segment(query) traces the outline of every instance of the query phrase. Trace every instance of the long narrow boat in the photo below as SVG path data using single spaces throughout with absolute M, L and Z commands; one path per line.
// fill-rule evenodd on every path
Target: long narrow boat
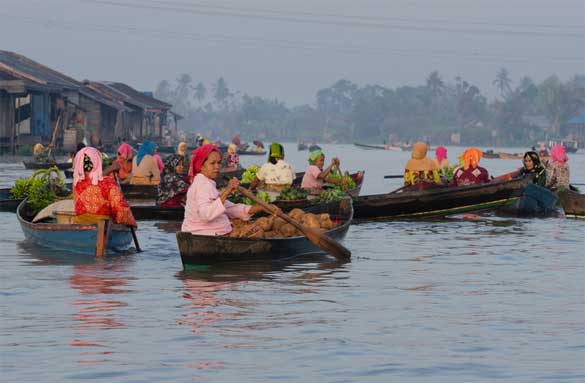
M 439 217 L 466 212 L 494 209 L 506 205 L 514 204 L 520 197 L 523 191 L 532 180 L 528 178 L 520 178 L 507 181 L 460 187 L 450 187 L 421 191 L 390 192 L 391 193 L 358 197 L 354 202 L 354 218 L 360 220 L 410 218 L 420 218 Z
M 391 145 L 377 145 L 365 144 L 354 142 L 354 145 L 361 148 L 365 149 L 388 150 L 396 151 L 400 151 L 403 149 L 399 146 Z
M 298 152 L 299 151 L 309 150 L 308 149 L 308 145 L 304 143 L 300 143 L 300 141 L 297 145 Z
M 183 265 L 186 270 L 193 267 L 210 265 L 227 262 L 235 262 L 264 260 L 273 261 L 292 258 L 297 256 L 323 253 L 320 249 L 303 236 L 298 236 L 286 238 L 264 238 L 260 239 L 240 238 L 234 238 L 223 236 L 214 236 L 196 235 L 186 232 L 178 232 L 176 236 Z M 352 200 L 348 198 L 338 202 L 335 207 L 328 209 L 318 205 L 305 211 L 315 213 L 329 213 L 333 221 L 339 224 L 325 233 L 334 240 L 340 240 L 344 238 L 348 230 L 353 215 Z
M 25 198 L 18 207 L 17 212 L 17 218 L 20 225 L 27 240 L 32 242 L 41 247 L 46 247 L 67 252 L 81 253 L 91 255 L 95 255 L 98 236 L 98 225 L 94 224 L 64 224 L 53 222 L 44 222 L 32 223 L 33 217 L 28 212 Z M 110 228 L 107 238 L 107 251 L 119 253 L 127 250 L 131 247 L 133 239 L 130 229 L 126 226 L 113 224 Z
M 350 176 L 356 184 L 356 187 L 349 190 L 348 193 L 350 196 L 355 197 L 359 196 L 365 175 L 365 171 L 360 171 L 350 174 Z M 305 172 L 297 172 L 295 176 L 295 180 L 293 180 L 292 187 L 300 187 Z
M 23 161 L 23 163 L 26 169 L 31 169 L 35 170 L 40 169 L 47 169 L 55 166 L 60 170 L 70 169 L 71 168 L 73 164 L 70 162 L 50 162 L 42 163 L 34 161 Z
M 16 212 L 18 206 L 22 200 L 23 199 L 11 199 L 10 196 L 10 188 L 1 188 L 0 191 L 0 211 L 11 212 Z
M 575 218 L 585 219 L 585 194 L 581 194 L 577 192 L 570 190 L 566 190 L 558 193 L 558 195 L 566 217 Z
M 239 150 L 236 152 L 240 155 L 252 155 L 261 156 L 266 155 L 267 151 L 265 150 L 261 151 L 251 150 Z

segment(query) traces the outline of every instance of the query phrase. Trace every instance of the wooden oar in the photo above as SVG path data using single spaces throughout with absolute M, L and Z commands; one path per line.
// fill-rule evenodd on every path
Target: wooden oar
M 128 225 L 129 230 L 130 229 L 135 247 L 137 253 L 138 252 L 142 252 L 141 248 L 139 244 L 138 239 L 135 230 L 136 229 L 132 226 Z M 121 191 L 121 187 L 117 174 L 114 172 L 113 174 L 118 186 L 120 189 Z
M 404 178 L 404 175 L 384 175 L 384 179 L 393 179 Z
M 258 198 L 251 192 L 249 190 L 239 186 L 238 191 L 245 196 L 256 202 L 266 210 L 276 215 L 296 228 L 300 231 L 314 244 L 324 251 L 341 260 L 348 260 L 351 256 L 351 252 L 346 248 L 325 234 L 301 224 L 287 215 L 279 211 L 274 211 L 271 206 L 264 201 Z

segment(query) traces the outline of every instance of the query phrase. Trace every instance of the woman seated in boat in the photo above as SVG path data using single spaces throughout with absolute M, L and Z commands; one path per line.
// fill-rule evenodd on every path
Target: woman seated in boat
M 309 165 L 302 179 L 301 188 L 309 190 L 311 194 L 317 195 L 322 192 L 324 182 L 336 184 L 342 182 L 342 179 L 328 177 L 334 166 L 339 166 L 339 159 L 335 157 L 331 159 L 330 163 L 324 170 L 325 156 L 321 150 L 316 150 L 318 151 L 311 152 L 309 156 Z
M 254 150 L 259 153 L 262 153 L 264 150 L 264 145 L 261 141 L 257 140 L 254 140 L 253 143 L 255 145 L 255 149 Z
M 482 156 L 482 151 L 476 148 L 468 148 L 461 156 L 461 158 L 463 165 L 456 168 L 453 173 L 453 182 L 455 186 L 464 186 L 481 184 L 490 182 L 489 172 L 478 164 Z
M 404 178 L 404 185 L 409 189 L 411 188 L 421 190 L 435 187 L 441 183 L 437 166 L 433 160 L 427 157 L 427 144 L 423 142 L 416 142 L 412 148 L 411 158 L 407 163 L 405 167 Z
M 96 223 L 101 220 L 108 219 L 113 219 L 115 223 L 137 227 L 137 225 L 131 210 L 115 180 L 111 177 L 103 177 L 102 170 L 102 162 L 101 153 L 96 149 L 92 147 L 85 147 L 76 154 L 74 162 L 74 168 L 73 191 L 75 210 L 76 215 L 74 219 L 75 223 L 85 224 Z
M 449 168 L 450 166 L 449 160 L 447 158 L 447 150 L 444 146 L 440 146 L 436 148 L 435 153 L 435 157 L 434 161 L 436 165 L 438 170 L 441 172 Z
M 162 160 L 162 159 L 158 153 L 158 146 L 155 145 L 153 157 L 155 158 L 159 172 L 162 173 L 164 169 L 164 164 Z
M 183 163 L 183 157 L 177 154 L 174 154 L 167 157 L 164 161 L 164 170 L 161 177 L 161 181 L 158 186 L 157 199 L 157 205 L 164 208 L 180 208 L 184 206 L 185 197 L 189 186 L 186 180 L 181 174 L 184 174 Z
M 229 181 L 227 186 L 221 193 L 217 190 L 215 181 L 220 172 L 222 156 L 218 148 L 214 145 L 208 144 L 200 147 L 193 152 L 190 166 L 194 179 L 188 191 L 185 209 L 185 215 L 181 231 L 202 235 L 227 235 L 233 230 L 229 218 L 238 218 L 248 222 L 251 216 L 263 210 L 260 206 L 253 206 L 242 204 L 234 204 L 227 200 L 228 196 L 238 188 L 239 182 L 235 177 Z
M 189 160 L 187 150 L 187 143 L 185 142 L 180 142 L 177 147 L 177 151 L 176 154 L 180 157 L 182 161 L 181 165 L 182 167 L 182 173 L 180 174 L 187 174 L 183 172 L 186 172 L 188 168 Z
M 517 176 L 533 175 L 533 183 L 542 186 L 546 186 L 547 173 L 545 168 L 542 163 L 538 154 L 534 151 L 529 151 L 524 154 L 523 159 L 523 167 L 519 169 Z
M 222 167 L 224 172 L 229 172 L 234 171 L 239 169 L 240 167 L 239 155 L 237 153 L 237 146 L 231 142 L 228 146 L 227 150 L 223 157 L 222 162 Z
M 284 161 L 285 156 L 283 146 L 278 143 L 272 143 L 268 155 L 268 162 L 263 165 L 258 171 L 255 178 L 250 185 L 250 189 L 259 189 L 267 192 L 273 201 L 284 189 L 291 187 L 296 175 L 291 165 Z
M 47 145 L 49 146 L 45 148 L 41 143 L 38 143 L 34 145 L 33 149 L 33 153 L 34 161 L 38 163 L 42 163 L 55 162 L 53 157 L 50 160 L 49 155 L 50 150 L 52 147 L 52 145 Z
M 121 184 L 127 184 L 131 178 L 132 170 L 132 166 L 133 150 L 131 146 L 127 143 L 123 143 L 118 147 L 117 152 L 117 156 L 113 163 L 109 167 L 104 170 L 104 176 L 115 175 Z
M 160 171 L 156 160 L 154 157 L 154 151 L 156 147 L 155 143 L 151 141 L 145 141 L 140 147 L 138 153 L 134 158 L 132 164 L 132 174 L 130 180 L 130 184 L 139 185 L 158 185 L 160 182 Z
M 546 187 L 551 188 L 549 189 L 565 190 L 569 189 L 570 183 L 570 174 L 568 162 L 568 158 L 564 145 L 555 145 L 550 152 L 551 157 L 546 167 Z

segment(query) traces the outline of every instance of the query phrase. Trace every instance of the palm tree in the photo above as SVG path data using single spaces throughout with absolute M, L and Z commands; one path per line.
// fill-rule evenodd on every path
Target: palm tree
M 224 109 L 225 109 L 227 105 L 227 101 L 232 95 L 229 90 L 227 83 L 221 76 L 214 85 L 213 83 L 213 96 L 216 101 L 217 105 Z
M 194 90 L 195 89 L 194 95 L 195 99 L 197 99 L 200 104 L 205 99 L 207 92 L 207 90 L 205 86 L 202 82 L 200 82 L 195 86 Z
M 444 91 L 445 85 L 440 76 L 437 70 L 431 72 L 426 79 L 426 86 L 432 98 L 434 99 Z
M 496 76 L 496 79 L 491 83 L 496 86 L 500 93 L 502 97 L 506 97 L 511 91 L 511 85 L 512 81 L 509 77 L 509 73 L 507 69 L 501 67 Z

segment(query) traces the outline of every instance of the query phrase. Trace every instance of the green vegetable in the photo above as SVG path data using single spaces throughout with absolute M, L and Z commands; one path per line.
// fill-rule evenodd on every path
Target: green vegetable
M 322 192 L 319 197 L 322 202 L 330 202 L 337 201 L 343 199 L 347 197 L 347 195 L 344 191 L 337 189 L 329 189 Z
M 248 184 L 252 182 L 256 176 L 256 174 L 260 168 L 258 166 L 254 165 L 250 165 L 242 175 L 241 180 L 242 181 L 239 182 Z
M 47 169 L 42 169 L 35 172 L 32 176 L 27 179 L 19 178 L 9 192 L 12 199 L 22 199 L 28 197 L 27 206 L 33 215 L 55 201 L 57 197 L 56 191 L 61 191 L 65 189 L 63 180 L 59 171 L 56 167 Z M 55 173 L 57 177 L 51 177 L 51 173 Z
M 277 198 L 277 200 L 295 200 L 306 199 L 308 195 L 308 191 L 303 189 L 298 189 L 290 188 L 290 187 L 285 189 L 281 192 Z

